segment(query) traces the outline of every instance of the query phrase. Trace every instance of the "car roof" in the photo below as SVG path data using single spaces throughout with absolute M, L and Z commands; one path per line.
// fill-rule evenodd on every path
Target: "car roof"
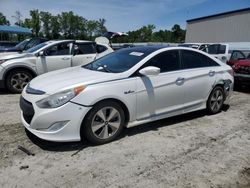
M 124 48 L 119 50 L 120 51 L 135 52 L 139 52 L 149 54 L 160 49 L 165 48 L 170 46 L 162 45 L 153 45 L 151 46 L 140 46 L 128 48 Z

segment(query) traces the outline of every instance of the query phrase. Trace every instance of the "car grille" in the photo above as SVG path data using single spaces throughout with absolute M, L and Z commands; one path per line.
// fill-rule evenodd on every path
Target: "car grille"
M 21 96 L 20 101 L 20 107 L 23 113 L 23 117 L 25 121 L 29 124 L 30 124 L 34 115 L 34 109 L 32 103 L 31 103 L 26 100 Z
M 239 66 L 241 67 L 237 70 L 234 71 L 237 73 L 246 74 L 250 74 L 250 67 L 246 66 Z

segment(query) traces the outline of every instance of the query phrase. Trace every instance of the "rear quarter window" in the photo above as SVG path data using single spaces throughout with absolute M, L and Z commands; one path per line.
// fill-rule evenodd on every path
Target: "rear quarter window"
M 105 46 L 101 45 L 97 45 L 96 48 L 97 49 L 97 53 L 101 53 L 107 50 L 108 48 Z
M 181 50 L 181 60 L 183 68 L 186 69 L 199 68 L 213 66 L 219 66 L 219 64 L 212 59 L 200 53 L 192 51 L 185 50 Z

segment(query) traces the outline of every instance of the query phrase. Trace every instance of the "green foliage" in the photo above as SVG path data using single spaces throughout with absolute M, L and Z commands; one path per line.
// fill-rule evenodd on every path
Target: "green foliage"
M 34 35 L 37 37 L 39 36 L 39 33 L 41 28 L 41 24 L 39 12 L 36 8 L 36 10 L 31 10 L 30 13 L 31 18 L 30 21 L 30 26 L 32 30 Z
M 33 35 L 36 36 L 45 37 L 49 39 L 82 39 L 93 40 L 95 37 L 100 36 L 108 31 L 105 25 L 106 21 L 105 19 L 93 20 L 88 20 L 82 17 L 75 14 L 71 11 L 67 12 L 63 12 L 57 15 L 52 15 L 51 13 L 43 11 L 39 12 L 38 10 L 30 10 L 30 18 L 25 18 L 23 22 L 21 19 L 22 15 L 19 11 L 16 11 L 14 18 L 16 18 L 16 25 L 18 25 L 32 29 Z M 185 38 L 185 31 L 177 24 L 174 25 L 171 30 L 164 30 L 154 31 L 156 27 L 150 24 L 140 28 L 136 30 L 127 32 L 128 36 L 125 36 L 113 39 L 112 43 L 113 42 L 125 43 L 144 42 L 183 42 Z M 9 22 L 4 15 L 0 11 L 0 25 L 6 24 L 9 25 Z
M 2 13 L 0 11 L 0 25 L 10 25 L 10 23 Z

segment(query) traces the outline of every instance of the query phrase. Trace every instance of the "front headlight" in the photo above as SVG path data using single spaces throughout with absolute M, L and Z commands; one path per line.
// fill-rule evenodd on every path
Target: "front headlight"
M 65 104 L 69 101 L 76 96 L 85 89 L 85 86 L 80 86 L 75 88 L 67 90 L 54 94 L 36 102 L 37 106 L 41 108 L 56 108 L 61 106 Z

